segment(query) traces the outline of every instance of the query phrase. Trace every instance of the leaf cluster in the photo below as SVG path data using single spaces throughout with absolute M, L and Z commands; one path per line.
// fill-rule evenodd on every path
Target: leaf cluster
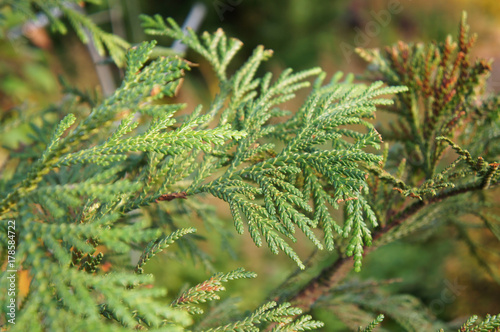
M 272 253 L 286 253 L 302 270 L 305 266 L 293 245 L 300 231 L 318 249 L 336 250 L 339 257 L 353 256 L 355 270 L 359 272 L 366 246 L 371 246 L 374 232 L 385 231 L 386 237 L 377 237 L 378 244 L 399 238 L 436 220 L 442 220 L 456 202 L 447 201 L 437 210 L 420 210 L 422 206 L 406 204 L 403 195 L 437 202 L 458 194 L 479 191 L 498 185 L 498 163 L 494 162 L 496 148 L 492 146 L 484 157 L 473 155 L 482 147 L 457 145 L 452 137 L 467 116 L 483 119 L 477 124 L 494 132 L 498 124 L 490 111 L 498 109 L 497 99 L 488 99 L 479 108 L 475 102 L 476 89 L 489 66 L 484 62 L 471 63 L 469 54 L 474 38 L 468 38 L 468 28 L 463 20 L 457 45 L 449 40 L 441 46 L 398 45 L 385 53 L 364 51 L 363 55 L 375 64 L 384 79 L 368 85 L 353 82 L 352 77 L 337 73 L 329 81 L 320 67 L 294 73 L 290 68 L 276 77 L 269 73 L 259 76 L 259 68 L 273 53 L 259 45 L 248 60 L 231 72 L 231 61 L 243 44 L 220 30 L 198 36 L 190 30 L 186 35 L 172 19 L 142 16 L 145 32 L 178 39 L 202 56 L 211 66 L 219 81 L 219 91 L 209 105 L 189 107 L 174 100 L 183 78 L 195 64 L 175 56 L 151 58 L 157 42 L 145 42 L 130 48 L 122 58 L 120 51 L 128 45 L 96 28 L 86 16 L 56 0 L 47 2 L 31 1 L 1 3 L 31 19 L 35 8 L 44 11 L 59 32 L 65 32 L 65 26 L 50 10 L 59 7 L 84 41 L 88 29 L 101 52 L 105 46 L 118 64 L 123 59 L 126 69 L 121 87 L 103 101 L 65 85 L 68 96 L 64 104 L 44 111 L 61 121 L 29 121 L 33 144 L 10 152 L 9 166 L 20 164 L 13 174 L 1 179 L 0 212 L 3 220 L 16 220 L 15 236 L 9 237 L 6 222 L 0 223 L 0 258 L 7 260 L 9 246 L 15 244 L 17 270 L 26 274 L 15 329 L 25 331 L 83 329 L 115 330 L 126 329 L 170 330 L 257 331 L 266 328 L 276 331 L 312 330 L 323 325 L 288 303 L 267 302 L 253 312 L 224 323 L 206 324 L 195 315 L 207 315 L 200 304 L 218 299 L 226 281 L 256 277 L 242 268 L 226 273 L 215 273 L 211 278 L 185 290 L 167 305 L 167 289 L 155 286 L 152 276 L 145 273 L 146 264 L 176 242 L 176 250 L 197 259 L 212 269 L 193 227 L 182 227 L 182 220 L 198 217 L 219 234 L 225 234 L 213 213 L 199 198 L 207 194 L 228 203 L 237 233 L 247 232 L 258 247 L 266 243 Z M 403 327 L 426 326 L 427 320 L 408 317 L 421 306 L 412 298 L 353 292 L 329 304 L 387 314 Z M 376 128 L 371 121 L 378 107 L 400 112 L 400 129 Z M 403 146 L 407 159 L 397 160 L 386 145 L 381 155 L 375 152 L 383 141 L 379 132 Z M 482 216 L 485 225 L 498 234 L 498 222 L 477 211 L 485 205 L 473 204 L 460 212 Z M 306 87 L 310 93 L 297 111 L 289 112 L 283 105 Z M 438 163 L 449 145 L 459 157 L 441 170 Z M 382 318 L 369 315 L 365 331 L 372 331 Z M 402 224 L 411 215 L 413 222 L 389 232 L 386 226 Z M 1 272 L 0 287 L 8 288 L 7 272 Z M 9 298 L 2 292 L 0 302 L 4 311 Z M 139 251 L 141 256 L 130 262 L 130 252 Z M 487 324 L 497 324 L 494 316 Z

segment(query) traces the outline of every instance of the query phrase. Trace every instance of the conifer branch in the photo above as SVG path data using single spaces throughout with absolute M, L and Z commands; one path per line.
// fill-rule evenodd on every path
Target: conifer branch
M 377 316 L 377 318 L 365 328 L 360 327 L 358 330 L 358 332 L 371 332 L 383 321 L 384 317 L 384 315 L 380 314 L 382 315 Z
M 276 299 L 280 302 L 285 300 L 290 302 L 305 312 L 309 312 L 320 297 L 325 296 L 336 286 L 345 279 L 349 272 L 351 272 L 354 263 L 353 259 L 346 257 L 337 259 L 333 264 L 324 269 L 314 278 L 305 285 L 295 294 L 285 299 Z M 365 249 L 364 253 L 365 255 L 378 249 L 377 242 L 392 230 L 398 227 L 409 219 L 426 206 L 438 203 L 448 198 L 459 195 L 483 190 L 482 181 L 477 181 L 468 185 L 450 189 L 428 199 L 418 201 L 408 206 L 393 216 L 388 218 L 385 227 L 374 231 L 373 236 L 374 245 Z M 490 188 L 500 185 L 500 181 L 497 180 Z
M 254 278 L 258 275 L 252 272 L 247 272 L 242 268 L 226 273 L 218 273 L 214 275 L 209 279 L 191 288 L 184 292 L 173 301 L 171 305 L 174 308 L 179 308 L 195 314 L 203 314 L 203 309 L 193 306 L 193 304 L 197 304 L 220 299 L 220 298 L 217 292 L 225 290 L 225 288 L 221 283 L 244 278 Z
M 180 113 L 187 105 L 170 103 L 163 97 L 174 97 L 184 76 L 194 64 L 174 56 L 151 58 L 156 41 L 140 43 L 121 55 L 127 44 L 95 27 L 89 19 L 66 7 L 61 10 L 83 40 L 90 29 L 99 50 L 108 49 L 112 57 L 127 64 L 123 83 L 111 96 L 100 102 L 66 85 L 64 89 L 75 96 L 70 101 L 48 111 L 58 122 L 28 120 L 33 144 L 28 151 L 11 152 L 21 160 L 12 178 L 0 182 L 5 190 L 0 201 L 0 216 L 15 218 L 18 228 L 7 235 L 6 223 L 0 223 L 0 249 L 3 256 L 9 246 L 15 245 L 18 268 L 28 275 L 27 294 L 20 305 L 16 328 L 20 330 L 67 330 L 72 328 L 111 331 L 124 329 L 237 331 L 293 331 L 319 329 L 323 324 L 303 314 L 316 305 L 345 306 L 339 315 L 352 308 L 368 327 L 359 331 L 372 331 L 383 319 L 372 312 L 383 313 L 406 329 L 430 328 L 433 323 L 426 317 L 411 317 L 424 311 L 417 298 L 399 293 L 386 296 L 374 288 L 382 283 L 352 283 L 338 287 L 352 269 L 360 271 L 364 255 L 428 225 L 452 223 L 482 264 L 488 269 L 467 232 L 469 227 L 445 216 L 454 208 L 458 215 L 479 215 L 486 228 L 499 238 L 498 218 L 479 209 L 492 207 L 486 201 L 472 201 L 466 206 L 458 206 L 459 198 L 471 199 L 500 185 L 497 153 L 499 98 L 480 99 L 477 88 L 491 67 L 483 59 L 472 63 L 470 50 L 475 41 L 463 16 L 457 41 L 426 45 L 401 43 L 384 51 L 358 51 L 384 78 L 367 85 L 355 83 L 352 75 L 335 74 L 329 82 L 320 67 L 298 72 L 287 69 L 275 78 L 270 72 L 259 77 L 259 68 L 273 53 L 260 45 L 234 72 L 227 71 L 243 43 L 228 37 L 221 29 L 198 37 L 192 30 L 185 34 L 172 19 L 142 16 L 147 33 L 179 39 L 209 62 L 218 79 L 220 91 L 208 107 L 197 106 L 189 115 Z M 215 275 L 182 292 L 167 306 L 161 304 L 168 289 L 154 287 L 152 275 L 143 274 L 145 264 L 176 241 L 180 253 L 189 254 L 213 271 L 208 255 L 197 243 L 203 236 L 187 235 L 196 231 L 180 224 L 198 218 L 224 237 L 228 231 L 214 213 L 214 208 L 196 198 L 206 193 L 228 204 L 237 234 L 247 231 L 257 247 L 266 244 L 274 254 L 285 253 L 302 269 L 306 267 L 293 246 L 299 232 L 318 249 L 336 250 L 339 258 L 292 295 L 282 295 L 251 312 L 225 321 L 203 318 L 195 324 L 192 315 L 204 313 L 198 304 L 218 299 L 228 280 L 256 277 L 242 268 Z M 61 1 L 22 0 L 16 4 L 29 16 L 37 9 L 50 13 L 51 7 L 63 5 Z M 377 128 L 369 121 L 380 108 L 399 114 L 397 123 Z M 311 91 L 297 112 L 284 111 L 282 104 L 306 87 Z M 468 331 L 499 329 L 496 315 L 476 325 L 474 317 L 461 328 Z M 461 130 L 485 137 L 485 144 L 459 135 Z M 130 265 L 129 253 L 138 249 L 143 252 L 136 265 Z M 397 143 L 378 153 L 383 137 Z M 66 28 L 56 16 L 52 24 L 63 33 Z M 6 272 L 1 272 L 0 287 L 7 287 Z M 10 298 L 0 292 L 0 303 L 4 308 Z M 453 162 L 445 164 L 447 151 L 456 156 Z M 335 216 L 338 209 L 343 209 L 343 219 Z
M 492 315 L 487 315 L 483 321 L 477 322 L 479 316 L 473 315 L 459 328 L 458 332 L 497 332 L 500 328 L 500 315 L 490 316 Z M 440 329 L 439 332 L 446 332 L 442 329 Z

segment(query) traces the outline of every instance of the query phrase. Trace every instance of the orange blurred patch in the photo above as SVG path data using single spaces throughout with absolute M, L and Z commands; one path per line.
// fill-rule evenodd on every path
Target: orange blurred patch
M 30 275 L 28 270 L 20 270 L 18 273 L 18 295 L 21 299 L 27 296 L 29 292 L 30 285 L 32 278 Z
M 43 49 L 47 50 L 52 48 L 52 42 L 47 32 L 44 28 L 41 28 L 29 26 L 24 29 L 24 33 L 27 38 L 35 45 L 40 48 Z
M 110 262 L 107 262 L 103 263 L 100 267 L 103 272 L 108 272 L 111 270 L 112 264 Z
M 152 90 L 150 95 L 153 96 L 154 96 L 160 93 L 161 91 L 161 87 L 159 85 L 155 85 Z

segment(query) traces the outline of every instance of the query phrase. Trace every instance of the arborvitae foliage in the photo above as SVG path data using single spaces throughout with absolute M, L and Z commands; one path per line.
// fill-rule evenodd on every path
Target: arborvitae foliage
M 396 187 L 400 189 L 404 194 L 421 198 L 422 195 L 435 195 L 437 190 L 455 185 L 458 177 L 464 177 L 456 174 L 463 164 L 469 165 L 469 172 L 482 176 L 491 173 L 496 166 L 485 161 L 484 146 L 478 147 L 472 153 L 482 155 L 473 157 L 451 141 L 457 134 L 462 133 L 472 142 L 471 135 L 474 131 L 481 135 L 487 135 L 485 141 L 473 139 L 474 143 L 483 142 L 494 147 L 495 133 L 488 128 L 483 128 L 476 125 L 479 121 L 484 122 L 498 112 L 493 101 L 483 100 L 480 94 L 491 66 L 488 61 L 481 59 L 473 61 L 470 53 L 476 39 L 476 35 L 469 36 L 469 28 L 464 14 L 459 31 L 458 42 L 454 42 L 450 35 L 443 44 L 406 44 L 402 42 L 395 46 L 386 48 L 385 52 L 358 50 L 360 55 L 373 65 L 374 70 L 382 75 L 388 84 L 400 84 L 408 87 L 410 92 L 398 96 L 395 105 L 387 110 L 398 115 L 397 120 L 379 129 L 385 140 L 397 142 L 394 146 L 403 148 L 403 155 L 408 166 L 407 170 L 417 181 L 426 180 L 419 190 L 408 190 L 417 183 L 404 184 L 400 181 L 393 180 Z M 445 168 L 439 162 L 450 145 L 460 157 L 456 161 Z M 490 154 L 491 158 L 495 158 L 499 155 Z M 450 176 L 454 181 L 446 181 Z
M 254 76 L 261 62 L 271 55 L 271 51 L 258 46 L 251 58 L 228 79 L 225 68 L 241 45 L 239 41 L 227 38 L 220 29 L 215 34 L 203 33 L 201 40 L 191 31 L 186 36 L 173 20 L 164 21 L 161 17 L 143 17 L 146 33 L 166 35 L 180 40 L 211 62 L 220 81 L 221 90 L 206 113 L 212 117 L 220 113 L 219 123 L 246 133 L 245 137 L 214 149 L 193 173 L 193 181 L 185 191 L 186 195 L 209 193 L 229 203 L 238 234 L 244 232 L 245 222 L 252 238 L 257 246 L 261 246 L 264 240 L 274 254 L 283 251 L 303 269 L 303 264 L 285 238 L 295 241 L 294 233 L 298 227 L 320 250 L 324 246 L 311 229 L 320 228 L 324 234 L 324 244 L 328 250 L 333 250 L 336 237 L 349 238 L 348 253 L 356 256 L 357 268 L 361 263 L 363 245 L 371 242 L 370 228 L 377 225 L 375 215 L 361 194 L 367 192 L 366 175 L 357 164 L 361 162 L 374 166 L 381 161 L 381 157 L 365 151 L 367 147 L 379 147 L 381 136 L 366 119 L 372 117 L 376 106 L 392 104 L 392 100 L 377 97 L 406 90 L 401 87 L 383 87 L 381 81 L 368 86 L 352 83 L 350 78 L 341 82 L 342 73 L 336 75 L 324 85 L 325 74 L 318 68 L 296 73 L 286 69 L 273 83 L 271 72 L 260 78 Z M 301 108 L 286 121 L 268 123 L 271 118 L 279 118 L 288 114 L 277 106 L 292 98 L 295 91 L 310 84 L 303 79 L 316 75 L 312 91 Z M 326 205 L 338 208 L 341 202 L 346 202 L 346 220 L 343 224 L 334 220 Z M 366 127 L 365 133 L 345 127 L 354 124 Z M 283 148 L 267 142 L 271 137 L 283 142 Z M 220 174 L 216 179 L 208 182 L 203 180 L 213 174 Z
M 484 321 L 477 323 L 478 318 L 477 316 L 473 316 L 464 323 L 461 327 L 459 331 L 462 332 L 468 332 L 491 331 L 497 331 L 500 327 L 500 316 L 492 316 L 488 315 Z M 444 330 L 439 330 L 441 332 Z
M 207 107 L 197 106 L 188 115 L 183 104 L 170 103 L 192 63 L 174 56 L 150 58 L 156 42 L 145 42 L 130 48 L 125 57 L 125 72 L 122 84 L 110 97 L 100 100 L 65 85 L 68 95 L 61 104 L 50 108 L 29 123 L 34 144 L 10 153 L 10 162 L 19 164 L 13 175 L 1 179 L 1 257 L 6 263 L 15 244 L 15 266 L 27 291 L 17 298 L 19 304 L 15 325 L 2 321 L 4 327 L 18 331 L 145 330 L 273 331 L 311 330 L 323 326 L 308 315 L 296 317 L 303 311 L 287 303 L 266 302 L 252 313 L 226 321 L 216 320 L 217 311 L 205 313 L 200 303 L 217 300 L 227 281 L 256 277 L 254 273 L 240 269 L 216 275 L 182 292 L 169 304 L 163 302 L 167 289 L 153 287 L 153 277 L 143 273 L 149 259 L 173 244 L 207 265 L 206 254 L 198 247 L 193 228 L 179 228 L 178 220 L 193 213 L 216 225 L 199 196 L 207 193 L 229 204 L 237 233 L 248 231 L 257 247 L 265 243 L 273 253 L 285 252 L 302 270 L 304 265 L 293 247 L 298 229 L 319 249 L 336 250 L 344 261 L 354 261 L 354 268 L 359 272 L 365 246 L 371 246 L 373 229 L 381 225 L 378 242 L 393 241 L 433 220 L 448 221 L 444 216 L 456 203 L 449 199 L 439 205 L 440 209 L 420 213 L 416 221 L 398 227 L 416 207 L 410 204 L 399 212 L 403 217 L 391 219 L 398 207 L 405 206 L 404 195 L 432 202 L 455 196 L 449 188 L 470 194 L 499 184 L 494 142 L 482 158 L 473 154 L 485 149 L 475 142 L 469 152 L 449 138 L 461 125 L 469 111 L 478 119 L 470 130 L 499 130 L 490 112 L 498 111 L 498 99 L 486 100 L 483 108 L 472 100 L 487 64 L 470 65 L 468 55 L 471 44 L 463 21 L 458 55 L 454 55 L 451 41 L 443 46 L 401 46 L 389 52 L 390 60 L 376 52 L 363 54 L 377 65 L 387 85 L 380 81 L 367 85 L 356 83 L 339 73 L 325 83 L 326 75 L 319 67 L 295 73 L 290 68 L 274 79 L 270 73 L 257 77 L 258 66 L 273 54 L 259 45 L 245 63 L 229 73 L 228 66 L 243 43 L 227 37 L 222 30 L 198 36 L 191 31 L 186 35 L 173 20 L 143 16 L 145 32 L 179 39 L 210 63 L 221 85 L 218 93 Z M 411 319 L 421 304 L 393 296 L 384 297 L 378 290 L 361 289 L 334 300 L 365 311 L 383 312 L 408 329 L 426 326 L 426 320 Z M 399 131 L 380 129 L 391 140 L 401 141 L 409 163 L 400 162 L 397 175 L 392 175 L 393 152 L 375 153 L 383 140 L 371 121 L 377 106 L 390 106 L 396 93 L 394 108 L 405 122 Z M 96 44 L 105 44 L 116 61 L 120 60 L 113 45 L 125 46 L 96 29 L 85 16 L 61 9 L 84 40 L 82 25 L 90 30 Z M 49 13 L 52 7 L 62 7 L 61 2 L 26 1 L 9 3 L 14 10 L 22 9 L 28 18 L 34 7 Z M 303 106 L 294 112 L 284 111 L 282 104 L 295 97 L 295 91 L 309 87 L 313 84 Z M 458 153 L 458 159 L 443 170 L 438 163 L 448 145 Z M 486 214 L 480 214 L 487 226 L 498 232 L 498 221 Z M 460 212 L 477 211 L 487 203 L 477 199 Z M 491 317 L 476 328 L 498 327 L 497 317 Z M 1 293 L 0 302 L 4 312 L 10 299 L 6 291 Z M 7 272 L 1 271 L 0 287 L 8 290 Z M 130 263 L 130 250 L 143 251 L 139 259 Z M 334 209 L 344 209 L 343 221 L 331 216 Z M 383 319 L 379 316 L 363 330 L 370 331 Z M 9 233 L 7 220 L 16 220 L 15 232 Z M 64 31 L 58 19 L 52 19 L 57 30 Z M 474 332 L 472 319 L 465 328 Z
M 49 329 L 54 331 L 93 325 L 115 330 L 117 325 L 130 328 L 161 328 L 188 327 L 192 321 L 189 315 L 203 312 L 191 304 L 216 299 L 222 281 L 255 276 L 242 270 L 216 275 L 207 281 L 185 292 L 169 306 L 159 304 L 156 299 L 166 293 L 163 289 L 150 288 L 151 276 L 143 275 L 142 268 L 149 258 L 194 229 L 180 229 L 162 236 L 162 229 L 144 222 L 131 212 L 160 202 L 187 198 L 204 193 L 211 194 L 227 202 L 233 214 L 237 231 L 241 234 L 246 226 L 258 247 L 265 241 L 273 252 L 284 251 L 302 268 L 302 262 L 287 239 L 295 240 L 294 233 L 298 227 L 320 249 L 324 245 L 311 230 L 320 227 L 324 233 L 327 250 L 333 249 L 335 237 L 349 238 L 348 250 L 360 262 L 363 244 L 370 244 L 370 228 L 376 225 L 374 214 L 361 195 L 367 188 L 365 172 L 358 168 L 359 161 L 375 166 L 382 158 L 363 149 L 370 146 L 378 147 L 381 137 L 366 119 L 372 117 L 376 105 L 389 105 L 392 100 L 376 97 L 406 90 L 405 88 L 383 87 L 381 83 L 365 86 L 341 80 L 341 73 L 324 85 L 325 74 L 318 68 L 297 73 L 287 70 L 273 81 L 270 72 L 260 79 L 255 76 L 258 66 L 272 54 L 260 46 L 232 76 L 225 69 L 243 43 L 227 38 L 221 30 L 213 34 L 204 33 L 201 41 L 192 33 L 186 37 L 172 20 L 144 17 L 144 25 L 148 33 L 165 34 L 180 39 L 210 61 L 220 81 L 221 91 L 206 110 L 199 106 L 188 116 L 176 116 L 186 105 L 158 103 L 159 98 L 172 97 L 190 63 L 175 57 L 161 57 L 146 64 L 156 43 L 145 43 L 132 47 L 126 54 L 126 71 L 123 82 L 113 95 L 101 102 L 79 93 L 56 110 L 58 115 L 72 109 L 78 110 L 78 117 L 70 112 L 55 126 L 45 120 L 43 124 L 30 123 L 35 137 L 32 151 L 42 151 L 39 156 L 19 155 L 21 166 L 11 179 L 3 179 L 2 186 L 5 194 L 0 204 L 3 217 L 15 220 L 16 263 L 20 272 L 25 270 L 30 281 L 28 294 L 22 300 L 14 329 L 25 330 Z M 293 322 L 289 317 L 299 314 L 300 310 L 270 302 L 245 319 L 220 328 L 224 330 L 254 330 L 257 323 L 279 322 L 278 330 L 312 329 L 321 325 L 306 316 Z M 278 106 L 293 97 L 296 90 L 309 86 L 309 77 L 315 77 L 314 87 L 303 107 L 288 120 L 282 120 L 287 113 Z M 117 265 L 113 257 L 142 246 L 144 251 L 135 268 L 127 264 Z M 346 200 L 347 222 L 334 222 L 325 205 L 336 207 Z M 2 245 L 5 249 L 13 242 L 7 235 L 7 224 L 3 223 Z M 364 132 L 355 131 L 345 126 L 358 123 L 368 129 Z M 282 140 L 285 144 L 280 148 L 264 141 L 270 138 Z M 5 273 L 0 282 L 4 288 L 8 282 Z M 90 105 L 88 116 L 82 109 Z M 114 124 L 117 118 L 122 119 L 118 127 Z M 3 294 L 3 303 L 9 299 Z
M 499 110 L 498 96 L 484 95 L 484 86 L 491 67 L 489 62 L 483 59 L 472 60 L 471 49 L 477 37 L 470 34 L 464 13 L 459 29 L 457 43 L 449 36 L 444 43 L 424 44 L 405 44 L 401 42 L 395 46 L 386 48 L 384 53 L 377 51 L 359 50 L 359 54 L 373 65 L 374 76 L 382 75 L 388 84 L 401 84 L 410 87 L 409 93 L 397 95 L 394 106 L 385 109 L 398 115 L 396 121 L 377 128 L 385 139 L 393 142 L 390 150 L 385 151 L 383 164 L 387 169 L 368 167 L 374 175 L 369 184 L 373 189 L 370 201 L 372 206 L 380 206 L 376 210 L 382 220 L 387 220 L 401 199 L 395 191 L 420 200 L 424 203 L 444 201 L 434 208 L 424 209 L 418 216 L 419 222 L 414 221 L 396 229 L 392 236 L 384 235 L 382 241 L 387 242 L 429 224 L 452 223 L 464 237 L 468 238 L 465 225 L 458 220 L 460 216 L 469 214 L 478 215 L 497 237 L 498 217 L 492 215 L 482 191 L 497 185 L 500 179 L 498 146 L 499 130 L 498 124 Z M 444 200 L 445 197 L 463 194 L 455 199 Z M 459 204 L 459 200 L 468 201 L 467 205 Z M 500 281 L 493 271 L 489 271 L 496 280 Z M 386 205 L 389 198 L 394 204 Z M 380 182 L 388 184 L 380 187 Z
M 478 243 L 472 236 L 472 231 L 479 229 L 489 230 L 500 241 L 500 220 L 495 204 L 485 192 L 497 187 L 500 182 L 499 161 L 499 120 L 500 109 L 497 96 L 484 95 L 484 85 L 490 69 L 490 63 L 482 59 L 472 60 L 470 51 L 477 36 L 470 34 L 464 13 L 459 29 L 457 43 L 449 36 L 444 43 L 420 44 L 406 44 L 402 42 L 383 51 L 358 49 L 358 53 L 370 63 L 370 71 L 364 78 L 384 81 L 389 85 L 406 85 L 410 91 L 395 95 L 395 104 L 382 109 L 396 115 L 396 119 L 388 124 L 377 124 L 376 128 L 387 142 L 383 150 L 381 163 L 374 165 L 363 163 L 364 168 L 371 173 L 367 180 L 369 193 L 363 196 L 381 226 L 374 231 L 373 245 L 364 252 L 372 252 L 383 245 L 405 238 L 449 237 L 450 232 L 465 243 L 472 255 L 496 283 L 500 283 L 499 272 L 488 260 L 485 253 L 498 253 L 497 248 Z M 379 282 L 343 281 L 353 262 L 341 253 L 339 258 L 300 288 L 289 286 L 301 278 L 292 278 L 279 298 L 289 300 L 307 310 L 313 306 L 322 306 L 333 309 L 334 314 L 349 327 L 353 329 L 361 322 L 368 322 L 381 312 L 392 319 L 401 328 L 408 331 L 437 330 L 445 324 L 437 320 L 417 297 L 406 294 L 393 294 L 383 291 Z M 498 331 L 498 318 L 489 316 L 481 327 L 472 325 L 472 319 L 460 331 Z M 476 218 L 480 223 L 471 221 L 470 215 Z

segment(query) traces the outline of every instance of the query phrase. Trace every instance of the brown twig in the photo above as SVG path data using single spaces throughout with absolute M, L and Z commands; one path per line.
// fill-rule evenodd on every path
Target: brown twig
M 174 199 L 180 198 L 181 199 L 186 199 L 187 197 L 187 193 L 183 191 L 184 192 L 177 192 L 165 194 L 162 195 L 156 199 L 156 202 L 163 201 L 171 201 Z

